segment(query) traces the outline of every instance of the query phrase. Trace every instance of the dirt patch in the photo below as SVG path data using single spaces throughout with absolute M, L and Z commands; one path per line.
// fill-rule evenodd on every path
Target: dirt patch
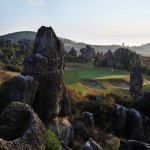
M 125 89 L 129 89 L 129 83 L 125 81 L 111 80 L 110 79 L 109 84 L 116 87 Z
M 84 80 L 83 80 L 81 81 L 82 85 L 83 85 L 89 88 L 96 90 L 102 90 L 103 89 L 102 85 L 98 83 L 96 81 Z

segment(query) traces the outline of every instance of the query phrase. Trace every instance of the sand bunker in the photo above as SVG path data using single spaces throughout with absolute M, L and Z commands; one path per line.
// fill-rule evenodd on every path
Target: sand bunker
M 125 81 L 119 81 L 115 80 L 111 80 L 110 79 L 109 84 L 116 87 L 125 89 L 129 89 L 129 83 Z
M 95 81 L 86 80 L 82 80 L 81 82 L 83 86 L 84 85 L 86 87 L 96 90 L 102 90 L 102 85 L 99 84 Z

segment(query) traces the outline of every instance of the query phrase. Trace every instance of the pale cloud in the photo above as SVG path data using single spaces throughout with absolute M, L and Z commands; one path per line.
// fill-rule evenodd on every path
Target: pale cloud
M 28 4 L 39 7 L 42 7 L 46 5 L 46 4 L 45 0 L 25 0 Z

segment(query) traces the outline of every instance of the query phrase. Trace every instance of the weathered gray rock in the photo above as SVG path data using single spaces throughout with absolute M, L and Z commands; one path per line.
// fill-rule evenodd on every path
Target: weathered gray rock
M 103 62 L 104 58 L 104 56 L 102 52 L 100 53 L 101 52 L 97 52 L 94 62 L 94 64 L 96 67 L 100 67 L 104 66 Z
M 82 150 L 103 150 L 99 144 L 98 144 L 90 138 L 83 146 L 81 149 Z
M 63 44 L 60 41 L 55 34 L 52 28 L 50 27 L 41 27 L 38 31 L 38 32 L 35 39 L 34 46 L 34 50 L 32 54 L 26 58 L 24 62 L 24 66 L 22 74 L 25 75 L 29 75 L 33 77 L 39 83 L 34 102 L 32 106 L 35 111 L 46 125 L 46 127 L 52 129 L 59 138 L 59 139 L 65 143 L 66 147 L 70 146 L 73 141 L 73 132 L 71 124 L 69 122 L 66 117 L 70 114 L 71 110 L 70 104 L 68 98 L 67 92 L 63 81 L 64 58 L 64 53 L 65 53 Z
M 74 139 L 74 135 L 72 126 L 68 120 L 67 121 L 67 117 L 56 117 L 56 118 L 50 121 L 45 122 L 46 127 L 51 129 L 59 138 L 62 142 L 63 141 L 67 148 L 68 147 L 72 147 Z
M 145 116 L 141 113 L 138 111 L 134 109 L 128 108 L 128 109 L 120 105 L 116 104 L 112 106 L 112 122 L 113 128 L 116 134 L 127 137 L 128 138 L 135 140 L 141 141 L 145 141 L 149 139 L 150 137 L 150 129 L 149 118 Z
M 95 125 L 94 126 L 94 121 L 93 114 L 88 112 L 84 112 L 81 114 L 81 118 L 86 127 L 94 127 Z
M 57 65 L 58 66 L 54 67 L 60 70 L 62 70 L 64 66 L 64 61 L 63 63 L 64 55 L 65 52 L 63 44 L 56 35 L 52 28 L 50 27 L 46 27 L 42 26 L 38 31 L 35 39 L 34 45 L 34 49 L 33 54 L 39 54 L 43 56 L 47 57 L 48 61 L 49 61 L 49 65 L 48 68 L 51 69 L 51 68 L 54 69 L 53 67 L 53 63 L 57 63 Z
M 119 150 L 150 150 L 150 145 L 146 143 L 141 142 L 132 140 L 127 141 L 123 140 L 121 140 L 120 143 Z
M 24 62 L 23 74 L 25 75 L 29 75 L 33 76 L 35 80 L 39 82 L 38 90 L 36 94 L 35 100 L 33 104 L 33 107 L 43 121 L 49 120 L 58 115 L 63 115 L 61 116 L 68 115 L 70 112 L 70 104 L 68 100 L 68 97 L 66 93 L 66 89 L 64 87 L 63 79 L 64 57 L 64 49 L 63 45 L 57 37 L 51 27 L 41 27 L 38 31 L 38 32 L 35 39 L 34 46 L 34 50 L 32 55 L 27 57 Z
M 23 150 L 27 149 L 34 150 L 45 150 L 45 135 L 44 137 L 45 132 L 45 128 L 43 124 L 39 118 L 32 109 L 29 105 L 22 103 L 18 102 L 14 102 L 12 103 L 4 109 L 4 110 L 0 115 L 0 149 L 3 150 Z
M 139 55 L 134 52 L 124 48 L 120 48 L 118 49 L 113 53 L 110 49 L 109 51 L 102 56 L 99 52 L 97 53 L 94 63 L 96 67 L 112 67 L 118 69 L 125 69 L 130 70 L 132 67 L 137 66 L 141 66 L 142 64 L 142 62 Z
M 76 50 L 72 47 L 70 51 L 67 53 L 66 52 L 65 58 L 65 62 L 77 62 L 77 50 Z
M 87 44 L 86 48 L 83 48 L 80 50 L 81 54 L 78 58 L 78 62 L 84 63 L 87 62 L 91 61 L 94 57 L 95 59 L 96 54 L 95 53 L 94 48 L 92 48 L 88 45 Z
M 73 46 L 70 51 L 67 53 L 71 56 L 73 56 L 77 58 L 77 50 L 73 49 L 75 48 Z
M 30 76 L 26 76 L 18 75 L 14 77 L 13 77 L 10 82 L 9 87 L 10 85 L 9 90 L 9 100 L 10 104 L 12 102 L 22 102 L 27 104 L 32 105 L 34 101 L 36 92 L 37 92 L 38 86 L 38 82 L 33 79 L 34 78 Z
M 31 55 L 26 57 L 24 61 L 24 65 L 23 69 L 22 74 L 34 76 L 32 75 L 43 75 L 47 73 L 48 71 L 48 59 L 45 57 L 39 54 L 35 54 L 34 56 L 33 54 Z
M 114 106 L 113 104 L 112 110 L 113 114 L 112 112 L 112 124 L 113 128 L 117 134 L 122 134 L 123 131 L 125 127 L 126 120 L 127 110 L 128 112 L 127 108 L 124 107 L 120 105 L 116 104 Z
M 143 77 L 141 72 L 139 68 L 140 67 L 134 67 L 131 73 L 130 74 L 130 95 L 133 96 L 137 97 L 142 95 L 143 81 Z

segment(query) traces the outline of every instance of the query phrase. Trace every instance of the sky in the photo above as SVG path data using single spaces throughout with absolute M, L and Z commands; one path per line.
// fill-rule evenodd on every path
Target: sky
M 150 0 L 0 0 L 0 35 L 2 35 L 13 32 L 22 31 L 37 31 L 40 26 L 51 26 L 54 30 L 57 36 L 64 38 L 70 39 L 79 42 L 84 42 L 90 44 L 104 45 L 117 44 L 121 45 L 123 43 L 130 46 L 143 44 L 150 43 Z

